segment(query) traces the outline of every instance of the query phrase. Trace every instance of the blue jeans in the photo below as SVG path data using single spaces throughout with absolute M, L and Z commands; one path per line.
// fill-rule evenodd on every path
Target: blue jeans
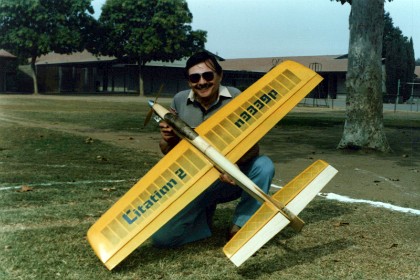
M 210 225 L 214 210 L 217 204 L 232 201 L 241 198 L 235 210 L 232 223 L 242 227 L 257 210 L 261 204 L 238 186 L 234 186 L 217 180 L 206 190 L 176 215 L 152 236 L 152 241 L 155 246 L 160 247 L 175 247 L 202 239 L 207 238 L 211 236 L 211 230 Z M 245 165 L 240 166 L 241 171 L 245 174 L 259 187 L 266 193 L 268 193 L 274 173 L 274 166 L 271 160 L 265 156 L 258 156 Z

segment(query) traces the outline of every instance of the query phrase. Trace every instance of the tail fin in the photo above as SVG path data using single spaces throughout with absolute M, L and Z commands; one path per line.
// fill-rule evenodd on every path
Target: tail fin
M 282 214 L 276 209 L 265 202 L 258 210 L 233 238 L 226 244 L 223 250 L 225 254 L 236 266 L 240 266 L 244 262 L 273 237 L 290 223 L 289 219 Z M 319 160 L 310 166 L 286 185 L 286 186 L 272 196 L 275 200 L 286 206 L 287 210 L 297 216 L 306 206 L 336 174 L 337 170 L 323 161 Z

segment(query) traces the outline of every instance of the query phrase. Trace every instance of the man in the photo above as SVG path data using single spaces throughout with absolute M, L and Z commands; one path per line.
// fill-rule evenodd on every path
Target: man
M 159 247 L 175 247 L 211 236 L 211 228 L 212 220 L 217 204 L 227 202 L 241 198 L 235 210 L 233 221 L 228 238 L 230 238 L 243 226 L 259 207 L 260 203 L 241 189 L 228 174 L 221 174 L 221 177 L 152 236 L 153 243 Z M 172 101 L 171 110 L 187 123 L 194 128 L 216 112 L 241 92 L 237 88 L 221 86 L 223 71 L 215 57 L 206 52 L 199 52 L 189 58 L 186 64 L 185 73 L 191 89 L 177 93 Z M 237 163 L 238 167 L 258 186 L 266 193 L 268 193 L 274 173 L 274 165 L 268 157 L 259 155 L 258 143 L 246 153 Z M 165 122 L 159 123 L 162 138 L 159 144 L 163 154 L 168 153 L 180 140 L 171 127 Z

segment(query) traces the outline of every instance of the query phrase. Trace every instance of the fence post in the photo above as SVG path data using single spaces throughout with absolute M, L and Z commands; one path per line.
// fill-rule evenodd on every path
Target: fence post
M 394 114 L 396 111 L 396 109 L 399 97 L 400 83 L 400 79 L 398 79 L 397 92 L 397 93 L 394 106 Z

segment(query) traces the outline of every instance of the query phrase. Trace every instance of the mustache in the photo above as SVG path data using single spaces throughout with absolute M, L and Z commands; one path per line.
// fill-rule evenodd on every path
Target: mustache
M 204 84 L 198 84 L 194 86 L 194 88 L 199 90 L 203 89 L 207 89 L 214 85 L 214 83 L 206 83 Z

